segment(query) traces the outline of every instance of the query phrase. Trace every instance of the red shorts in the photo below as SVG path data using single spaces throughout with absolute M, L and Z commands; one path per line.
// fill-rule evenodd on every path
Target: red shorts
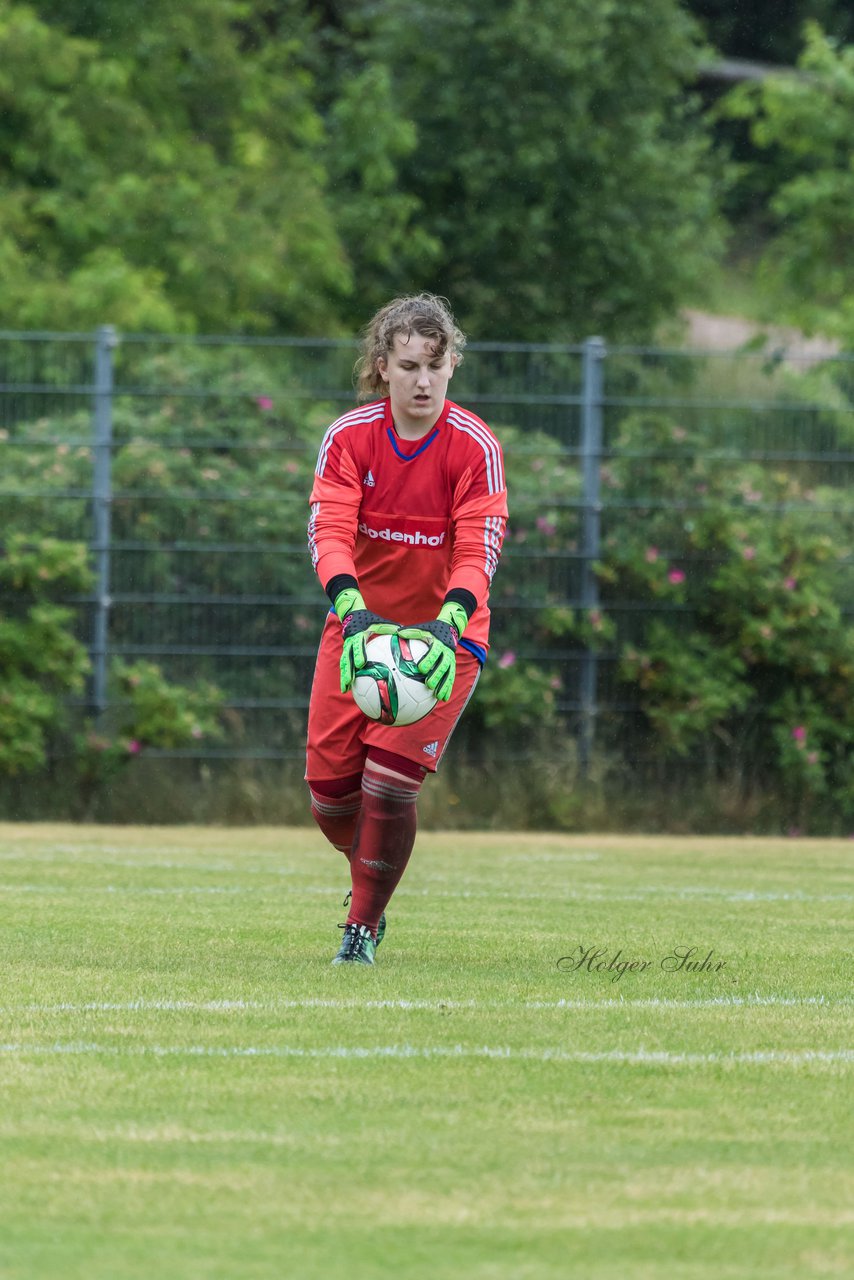
M 339 665 L 343 644 L 340 621 L 330 612 L 323 630 L 312 685 L 308 722 L 306 779 L 317 780 L 343 777 L 362 772 L 369 747 L 379 747 L 419 764 L 430 772 L 435 772 L 458 721 L 475 688 L 480 671 L 479 659 L 461 646 L 456 651 L 456 675 L 450 701 L 437 703 L 426 717 L 414 725 L 402 727 L 384 725 L 366 718 L 349 693 L 341 694 Z

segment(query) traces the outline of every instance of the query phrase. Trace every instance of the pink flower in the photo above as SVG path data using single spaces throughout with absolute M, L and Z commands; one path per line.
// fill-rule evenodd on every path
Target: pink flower
M 672 569 L 668 574 L 668 581 L 673 585 L 678 585 L 685 581 L 685 572 L 679 569 Z
M 653 563 L 657 561 L 658 557 L 658 548 L 654 546 L 649 546 L 645 552 L 645 560 L 649 563 Z
M 536 526 L 539 531 L 547 536 L 552 536 L 556 531 L 556 524 L 545 517 L 541 516 L 536 519 Z
M 790 576 L 785 579 L 783 584 L 785 589 L 789 591 L 794 591 L 797 587 L 797 579 Z
M 138 755 L 141 751 L 141 745 L 138 740 L 133 739 L 128 742 L 126 748 L 129 755 Z
M 266 396 L 256 397 L 256 403 L 259 408 L 264 411 L 269 411 L 273 409 L 274 403 L 270 397 Z
M 795 740 L 799 742 L 804 742 L 808 733 L 804 725 L 798 725 L 793 728 L 791 736 Z
M 755 559 L 756 553 L 756 548 L 752 546 L 745 546 L 742 553 L 744 559 L 749 561 Z
M 499 660 L 498 663 L 499 668 L 503 669 L 507 669 L 511 667 L 515 664 L 516 660 L 515 652 L 511 651 L 506 651 Z

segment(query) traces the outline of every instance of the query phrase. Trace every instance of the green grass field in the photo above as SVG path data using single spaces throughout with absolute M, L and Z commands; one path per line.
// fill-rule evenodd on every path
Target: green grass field
M 389 914 L 389 931 L 374 969 L 332 968 L 347 881 L 345 863 L 311 830 L 10 826 L 0 826 L 0 954 L 3 978 L 0 1059 L 0 1269 L 1 1280 L 318 1280 L 399 1277 L 403 1280 L 777 1280 L 854 1276 L 854 1060 L 852 968 L 854 844 L 844 841 L 423 834 Z M 690 946 L 699 971 L 666 959 Z

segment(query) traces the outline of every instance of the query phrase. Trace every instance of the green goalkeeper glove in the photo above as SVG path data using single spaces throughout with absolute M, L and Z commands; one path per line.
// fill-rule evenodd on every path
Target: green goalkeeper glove
M 418 664 L 418 669 L 425 677 L 425 683 L 440 701 L 449 701 L 452 692 L 456 669 L 456 659 L 455 654 L 459 638 L 465 629 L 469 619 L 465 609 L 460 603 L 446 603 L 442 607 L 436 620 L 418 624 L 401 629 L 400 636 L 409 640 L 418 639 L 431 646 Z
M 366 665 L 365 645 L 370 634 L 391 634 L 398 631 L 399 627 L 367 609 L 363 597 L 357 588 L 346 587 L 337 595 L 333 607 L 342 625 L 344 645 L 340 663 L 340 690 L 345 694 L 351 687 L 358 671 Z

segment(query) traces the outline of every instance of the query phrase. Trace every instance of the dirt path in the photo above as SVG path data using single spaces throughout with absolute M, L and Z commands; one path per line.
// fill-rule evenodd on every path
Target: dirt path
M 740 317 L 718 315 L 687 308 L 681 313 L 686 325 L 685 343 L 688 347 L 711 351 L 736 351 L 762 337 L 767 341 L 757 349 L 770 353 L 777 353 L 803 368 L 840 353 L 839 344 L 822 337 L 807 337 L 798 329 L 791 327 L 755 324 Z

